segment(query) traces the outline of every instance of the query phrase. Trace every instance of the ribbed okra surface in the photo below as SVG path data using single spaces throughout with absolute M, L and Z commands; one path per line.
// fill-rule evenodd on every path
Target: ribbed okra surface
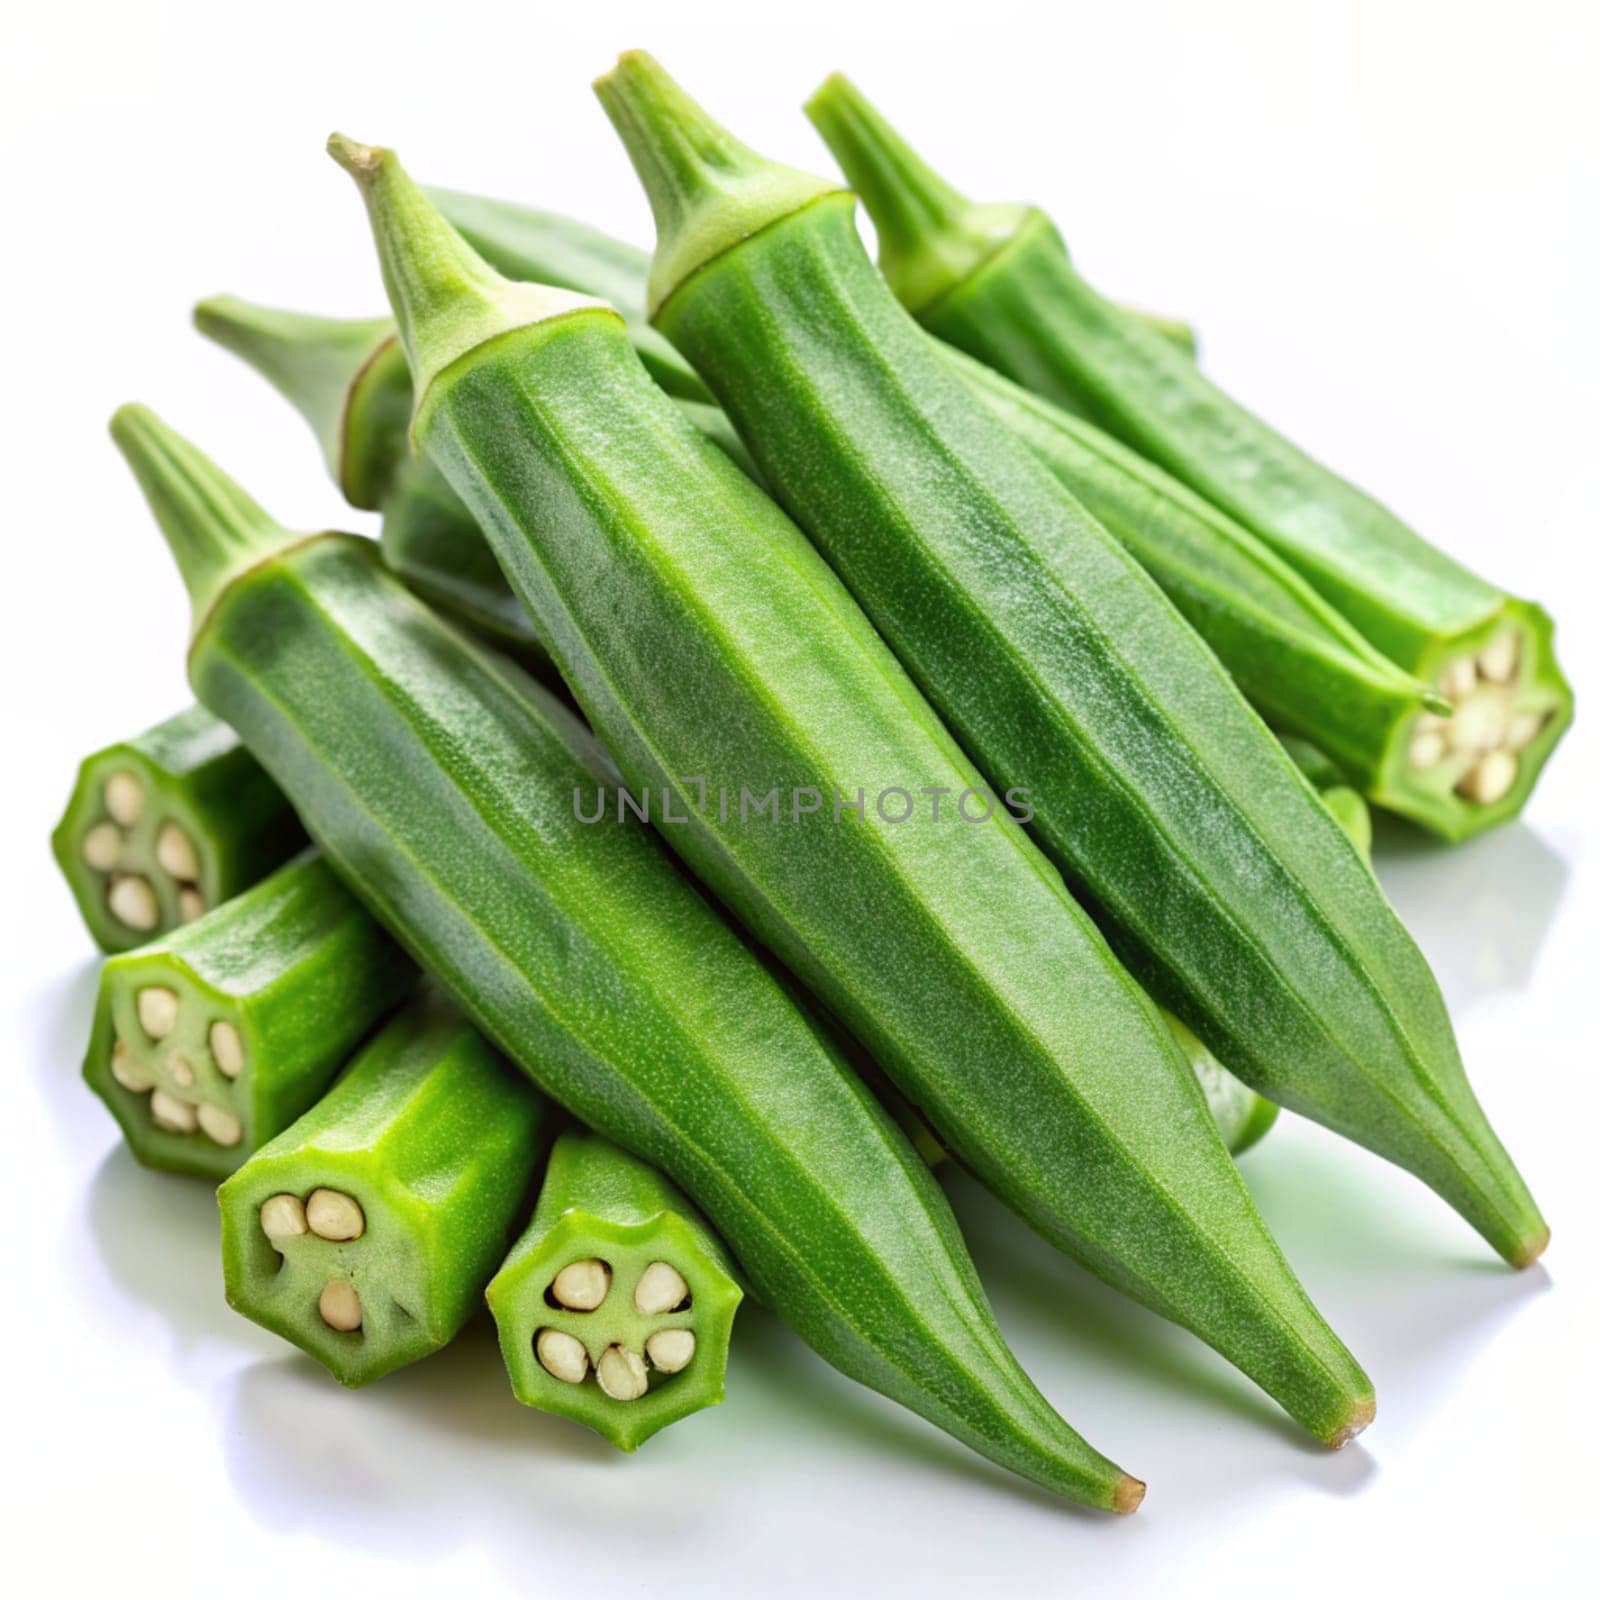
M 148 1166 L 221 1179 L 311 1107 L 371 1028 L 415 986 L 416 967 L 318 856 L 312 855 L 288 864 L 252 888 L 161 941 L 109 958 L 103 967 L 91 1039 L 83 1076 L 116 1117 L 136 1158 Z
M 530 1223 L 489 1285 L 487 1296 L 515 1393 L 523 1403 L 579 1421 L 630 1452 L 659 1429 L 722 1400 L 732 1320 L 743 1295 L 723 1245 L 686 1197 L 655 1169 L 592 1131 L 569 1129 L 556 1138 Z
M 1572 695 L 1554 655 L 1551 620 L 1539 606 L 1505 594 L 1423 539 L 1385 507 L 1298 448 L 1208 380 L 1167 342 L 1098 294 L 1076 271 L 1056 227 L 1037 207 L 974 204 L 934 173 L 846 80 L 835 76 L 813 98 L 807 108 L 874 219 L 883 271 L 899 298 L 930 331 L 1034 391 L 1085 416 L 1184 482 L 1267 543 L 1397 666 L 1432 685 L 1453 706 L 1453 716 L 1418 708 L 1389 747 L 1369 793 L 1447 838 L 1463 838 L 1517 814 L 1572 717 Z
M 671 1174 L 726 1237 L 762 1299 L 839 1369 L 907 1405 L 991 1459 L 1056 1492 L 1098 1507 L 1131 1512 L 1143 1487 L 1089 1446 L 1049 1406 L 1006 1349 L 944 1196 L 908 1143 L 845 1065 L 835 1043 L 633 821 L 591 827 L 577 820 L 573 796 L 617 777 L 592 737 L 562 703 L 434 615 L 383 569 L 371 541 L 336 535 L 297 537 L 278 526 L 218 469 L 142 407 L 123 408 L 112 433 L 137 474 L 186 581 L 196 618 L 189 673 L 198 695 L 240 729 L 286 790 L 347 883 L 523 1070 L 584 1122 Z
M 259 879 L 305 844 L 304 833 L 288 802 L 229 727 L 204 709 L 195 705 L 137 736 L 86 756 L 51 846 L 92 936 L 104 951 L 127 950 L 194 920 Z
M 358 1386 L 425 1357 L 448 1344 L 480 1304 L 483 1289 L 506 1250 L 541 1157 L 549 1115 L 547 1103 L 442 996 L 427 986 L 376 1035 L 319 1103 L 246 1162 L 219 1190 L 225 1287 L 230 1306 L 307 1351 L 347 1386 Z

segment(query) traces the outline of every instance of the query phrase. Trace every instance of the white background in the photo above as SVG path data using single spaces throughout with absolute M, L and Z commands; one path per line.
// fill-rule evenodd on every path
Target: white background
M 571 211 L 648 244 L 648 216 L 587 83 L 621 46 L 647 44 L 756 146 L 805 166 L 826 160 L 796 108 L 827 69 L 846 67 L 950 176 L 984 197 L 1040 200 L 1058 216 L 1084 270 L 1118 296 L 1195 319 L 1212 373 L 1493 579 L 1549 603 L 1579 696 L 1594 692 L 1600 343 L 1595 35 L 1592 4 L 1011 4 L 482 6 L 461 1 L 250 8 L 147 1 L 10 10 L 0 64 L 5 167 L 0 346 L 5 474 L 6 938 L 4 1441 L 9 1592 L 268 1595 L 1219 1594 L 1573 1594 L 1592 1571 L 1597 1299 L 1595 746 L 1585 717 L 1519 825 L 1449 853 L 1393 833 L 1380 842 L 1380 873 L 1440 972 L 1479 1091 L 1555 1226 L 1547 1265 L 1515 1276 L 1419 1185 L 1291 1118 L 1246 1163 L 1250 1184 L 1312 1293 L 1376 1378 L 1379 1422 L 1358 1445 L 1326 1457 L 1208 1350 L 1090 1282 L 963 1183 L 955 1194 L 1004 1328 L 1044 1389 L 1086 1435 L 1151 1484 L 1145 1509 L 1126 1522 L 1060 1509 L 824 1367 L 760 1311 L 742 1315 L 726 1406 L 668 1431 L 630 1460 L 567 1424 L 517 1408 L 481 1328 L 443 1356 L 355 1395 L 223 1306 L 209 1193 L 135 1168 L 77 1077 L 96 968 L 45 846 L 78 757 L 182 704 L 184 607 L 165 553 L 103 431 L 114 404 L 138 397 L 191 433 L 292 525 L 348 524 L 300 424 L 258 380 L 186 331 L 189 303 L 219 289 L 292 306 L 370 315 L 380 292 L 354 192 L 320 152 L 329 128 L 398 146 L 422 177 Z

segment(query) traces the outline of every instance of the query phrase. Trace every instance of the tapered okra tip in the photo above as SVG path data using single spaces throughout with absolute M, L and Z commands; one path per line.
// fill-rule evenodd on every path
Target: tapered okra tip
M 1375 1397 L 1367 1396 L 1352 1405 L 1343 1424 L 1324 1441 L 1330 1450 L 1339 1450 L 1364 1431 L 1373 1422 L 1376 1412 Z
M 1531 1266 L 1541 1258 L 1550 1241 L 1551 1229 L 1546 1225 L 1539 1231 L 1529 1236 L 1511 1258 L 1512 1265 L 1520 1270 Z
M 327 138 L 326 149 L 330 156 L 359 183 L 364 185 L 380 170 L 386 156 L 392 155 L 391 151 L 359 142 L 335 131 Z
M 1112 1510 L 1119 1515 L 1130 1515 L 1139 1508 L 1146 1494 L 1146 1486 L 1144 1482 L 1124 1473 L 1119 1481 L 1113 1495 Z

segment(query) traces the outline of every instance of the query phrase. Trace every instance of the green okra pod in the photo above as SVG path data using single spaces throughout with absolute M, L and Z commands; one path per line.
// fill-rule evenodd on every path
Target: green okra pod
M 805 527 L 998 790 L 1027 789 L 1034 835 L 1084 898 L 1143 985 L 1258 1092 L 1356 1139 L 1421 1176 L 1519 1267 L 1543 1251 L 1549 1228 L 1469 1088 L 1437 982 L 1357 851 L 1205 646 L 1135 560 L 962 385 L 868 261 L 853 224 L 853 197 L 822 181 L 763 160 L 710 120 L 649 58 L 630 53 L 600 90 L 646 184 L 661 234 L 651 276 L 657 318 L 715 391 L 770 483 Z
M 503 280 L 461 244 L 388 153 L 333 140 L 333 150 L 363 187 L 419 394 L 414 433 L 479 521 L 574 694 L 634 788 L 659 797 L 664 834 L 721 898 L 841 1016 L 955 1152 L 1023 1214 L 1114 1281 L 1203 1332 L 1272 1389 L 1318 1436 L 1337 1444 L 1371 1418 L 1371 1385 L 1310 1304 L 1257 1215 L 1167 1028 L 1003 805 L 999 805 L 833 574 L 778 507 L 687 424 L 634 359 L 621 318 L 594 302 Z M 948 797 L 941 817 L 901 818 L 916 796 Z
M 83 1077 L 115 1115 L 136 1158 L 147 1166 L 221 1179 L 315 1103 L 363 1037 L 414 987 L 417 969 L 318 856 L 308 854 L 164 939 L 108 959 L 102 970 L 92 1034 Z
M 1191 361 L 1096 293 L 1077 273 L 1052 222 L 1034 206 L 973 204 L 933 173 L 847 81 L 835 76 L 806 108 L 867 207 L 879 234 L 881 267 L 895 292 L 926 328 L 1024 386 L 1087 416 L 1260 536 L 1397 666 L 1436 686 L 1455 714 L 1417 708 L 1384 768 L 1385 803 L 1451 840 L 1468 836 L 1517 814 L 1572 717 L 1572 694 L 1554 656 L 1551 620 L 1540 607 L 1497 590 L 1430 544 L 1384 507 L 1303 452 L 1205 378 Z
M 305 835 L 288 802 L 229 727 L 201 707 L 190 707 L 136 736 L 85 757 L 62 818 L 52 836 L 52 849 L 94 941 L 107 952 L 129 949 L 190 922 L 257 881 L 305 845 Z
M 230 1306 L 321 1361 L 343 1385 L 359 1386 L 419 1360 L 445 1346 L 481 1305 L 484 1288 L 507 1249 L 543 1151 L 551 1115 L 547 1103 L 442 996 L 427 987 L 365 1047 L 327 1096 L 252 1157 L 219 1188 L 225 1289 Z
M 723 1400 L 729 1338 L 742 1294 L 725 1247 L 684 1195 L 655 1169 L 601 1136 L 578 1128 L 556 1138 L 530 1223 L 489 1285 L 487 1295 L 515 1393 L 522 1403 L 571 1418 L 599 1432 L 621 1450 L 632 1451 L 661 1428 Z
M 845 1065 L 836 1046 L 631 817 L 599 826 L 578 820 L 575 797 L 617 776 L 591 735 L 561 702 L 430 612 L 384 570 L 372 542 L 340 535 L 297 537 L 283 529 L 201 455 L 141 407 L 124 407 L 112 433 L 137 474 L 187 583 L 196 618 L 189 673 L 198 696 L 237 728 L 290 796 L 343 879 L 500 1048 L 561 1105 L 678 1181 L 728 1241 L 761 1298 L 839 1369 L 905 1404 L 994 1461 L 1053 1491 L 1106 1509 L 1134 1510 L 1143 1487 L 1086 1444 L 1050 1408 L 1004 1346 L 944 1196 L 907 1141 Z

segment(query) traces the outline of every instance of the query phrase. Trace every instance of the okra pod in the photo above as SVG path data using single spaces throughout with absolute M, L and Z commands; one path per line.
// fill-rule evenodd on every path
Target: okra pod
M 647 57 L 630 53 L 600 91 L 646 183 L 661 235 L 651 274 L 656 317 L 712 387 L 773 485 L 998 789 L 1029 792 L 1034 834 L 1084 897 L 1145 987 L 1258 1092 L 1347 1134 L 1423 1177 L 1518 1267 L 1540 1255 L 1549 1230 L 1469 1088 L 1437 982 L 1360 855 L 1209 651 L 1132 557 L 962 386 L 868 261 L 853 224 L 853 196 L 764 160 L 725 133 Z
M 221 1179 L 313 1105 L 363 1037 L 415 986 L 416 968 L 318 856 L 308 854 L 163 940 L 112 957 L 104 964 L 84 1077 L 117 1119 L 136 1158 L 146 1166 Z
M 634 359 L 621 318 L 595 302 L 502 280 L 451 233 L 391 155 L 336 139 L 331 148 L 363 188 L 419 395 L 413 432 L 478 520 L 573 693 L 637 794 L 659 796 L 664 836 L 726 903 L 847 1023 L 953 1150 L 1031 1221 L 1146 1301 L 1197 1327 L 1280 1397 L 1320 1437 L 1339 1443 L 1371 1417 L 1370 1384 L 1313 1309 L 1257 1215 L 1168 1030 L 1004 806 L 998 804 L 836 578 L 781 510 L 682 418 Z M 904 816 L 919 795 L 947 799 L 941 818 Z
M 434 615 L 385 571 L 370 540 L 288 534 L 194 449 L 141 407 L 123 408 L 112 432 L 139 478 L 184 576 L 196 614 L 189 675 L 199 697 L 238 729 L 290 796 L 347 884 L 506 1054 L 559 1104 L 680 1183 L 729 1242 L 761 1298 L 839 1369 L 910 1407 L 996 1462 L 1058 1493 L 1104 1508 L 1132 1511 L 1143 1487 L 1085 1444 L 1050 1408 L 1005 1348 L 943 1194 L 907 1142 L 844 1064 L 836 1047 L 631 817 L 601 826 L 579 821 L 575 797 L 616 779 L 598 744 L 558 700 Z
M 201 707 L 190 707 L 135 737 L 104 748 L 83 759 L 63 816 L 52 836 L 52 850 L 95 943 L 108 952 L 130 949 L 192 921 L 258 880 L 305 845 L 305 835 L 288 802 L 229 727 Z
M 1468 836 L 1517 814 L 1572 717 L 1572 694 L 1554 656 L 1551 620 L 1540 607 L 1497 590 L 1430 544 L 1384 507 L 1303 452 L 1205 378 L 1191 361 L 1096 293 L 1075 271 L 1055 225 L 1037 207 L 974 205 L 930 170 L 846 80 L 835 76 L 814 96 L 807 109 L 871 214 L 880 239 L 880 263 L 891 286 L 926 329 L 1050 400 L 1082 412 L 1257 534 L 1399 667 L 1438 687 L 1454 714 L 1418 708 L 1384 773 L 1387 787 L 1404 795 L 1403 812 L 1450 840 Z
M 546 1142 L 549 1104 L 429 985 L 380 1031 L 323 1099 L 247 1161 L 219 1190 L 225 1292 L 234 1309 L 303 1349 L 347 1386 L 359 1386 L 430 1355 L 448 1343 L 481 1305 L 483 1291 L 512 1237 Z
M 487 1295 L 516 1397 L 525 1404 L 579 1421 L 630 1452 L 661 1428 L 723 1400 L 728 1343 L 742 1294 L 724 1246 L 692 1205 L 658 1170 L 588 1130 L 568 1130 L 556 1138 L 530 1223 L 489 1285 Z

